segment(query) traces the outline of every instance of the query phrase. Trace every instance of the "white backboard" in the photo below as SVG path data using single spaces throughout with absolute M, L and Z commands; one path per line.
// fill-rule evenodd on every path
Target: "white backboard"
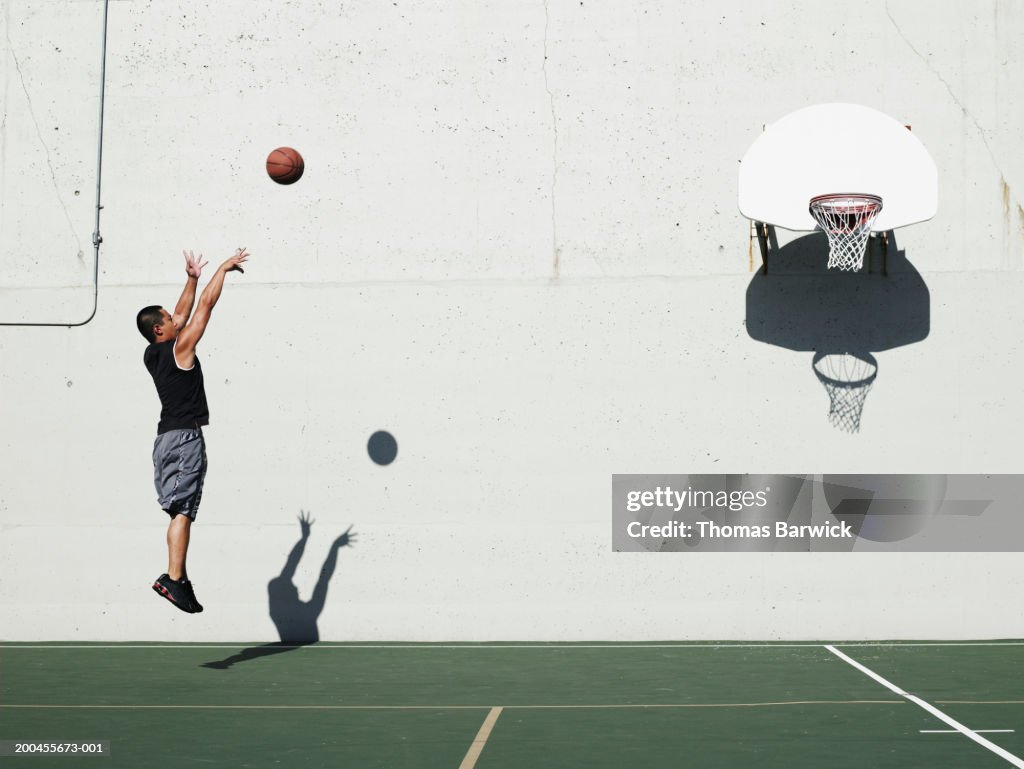
M 937 169 L 929 152 L 904 124 L 876 110 L 854 104 L 830 103 L 800 109 L 767 126 L 745 153 L 739 168 L 738 200 L 741 213 L 747 218 L 791 230 L 812 231 L 817 226 L 807 207 L 812 196 L 834 193 L 861 193 L 881 196 L 884 205 L 871 230 L 885 231 L 931 219 L 937 210 Z

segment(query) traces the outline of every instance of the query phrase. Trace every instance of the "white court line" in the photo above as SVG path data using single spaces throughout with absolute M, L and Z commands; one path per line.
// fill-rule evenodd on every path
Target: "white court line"
M 1002 758 L 1012 765 L 1024 769 L 1024 760 L 986 739 L 917 696 L 907 693 L 878 674 L 838 650 L 834 646 L 826 645 L 826 649 L 855 668 L 900 696 L 904 697 L 925 710 L 954 729 Z
M 468 751 L 460 765 L 459 769 L 473 769 L 490 735 L 495 723 L 502 711 L 502 707 L 492 707 L 489 713 L 473 741 Z
M 822 648 L 821 642 L 781 643 L 635 643 L 582 644 L 571 642 L 556 642 L 536 644 L 476 644 L 472 643 L 460 644 L 411 643 L 371 644 L 322 643 L 289 645 L 266 642 L 239 642 L 214 644 L 59 644 L 1 643 L 0 649 L 231 649 L 253 646 L 270 646 L 274 648 L 339 649 L 553 649 L 728 649 Z M 834 646 L 847 648 L 856 647 L 973 647 L 1009 647 L 1024 646 L 1024 641 L 979 641 L 975 642 L 834 642 Z

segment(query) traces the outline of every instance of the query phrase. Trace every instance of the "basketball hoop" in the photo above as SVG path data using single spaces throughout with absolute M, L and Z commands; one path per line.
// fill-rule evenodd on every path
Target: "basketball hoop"
M 828 267 L 851 271 L 859 270 L 862 266 L 871 226 L 882 207 L 882 198 L 875 195 L 849 193 L 820 195 L 810 199 L 809 211 L 829 239 L 830 249 Z
M 824 384 L 830 400 L 829 420 L 836 427 L 851 433 L 859 432 L 861 415 L 866 397 L 872 386 L 877 374 L 877 361 L 869 354 L 853 355 L 848 353 L 838 354 L 819 353 L 814 356 L 813 367 L 819 380 Z

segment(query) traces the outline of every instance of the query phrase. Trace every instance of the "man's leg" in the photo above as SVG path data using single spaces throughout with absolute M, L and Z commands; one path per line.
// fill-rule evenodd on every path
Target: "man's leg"
M 190 529 L 192 521 L 186 514 L 177 514 L 172 517 L 167 530 L 168 560 L 168 568 L 167 573 L 170 578 L 175 581 L 187 579 L 186 564 L 186 559 L 190 538 Z
M 192 520 L 187 514 L 177 513 L 171 519 L 167 533 L 168 557 L 168 571 L 154 582 L 153 589 L 183 611 L 190 613 L 202 612 L 203 608 L 196 598 L 192 584 L 187 578 L 186 565 L 186 557 L 189 543 Z
M 193 587 L 187 578 L 186 559 L 190 538 L 190 530 L 200 502 L 206 469 L 205 445 L 200 428 L 169 431 L 158 436 L 154 451 L 155 482 L 160 504 L 171 516 L 166 537 L 168 552 L 168 571 L 154 582 L 153 589 L 185 612 L 194 613 L 203 611 L 202 605 L 196 600 Z

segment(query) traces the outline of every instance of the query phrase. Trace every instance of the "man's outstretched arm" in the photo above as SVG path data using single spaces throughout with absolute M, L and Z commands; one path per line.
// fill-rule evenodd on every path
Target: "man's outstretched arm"
M 179 366 L 189 370 L 194 364 L 196 346 L 205 332 L 213 309 L 220 297 L 226 274 L 231 271 L 244 272 L 240 265 L 246 261 L 249 255 L 245 248 L 239 248 L 235 254 L 220 265 L 201 294 L 194 313 L 191 319 L 178 335 L 175 347 L 175 357 Z
M 338 549 L 354 542 L 355 536 L 351 531 L 352 525 L 344 533 L 335 540 L 322 568 L 317 584 L 314 589 L 312 597 L 308 604 L 317 617 L 322 611 L 326 601 L 328 586 L 336 567 Z
M 176 328 L 182 328 L 188 321 L 194 305 L 197 286 L 202 269 L 207 263 L 202 260 L 202 254 L 197 259 L 191 251 L 183 251 L 187 277 L 185 286 L 172 314 L 172 318 Z
M 304 552 L 305 546 L 308 540 L 312 523 L 314 522 L 304 510 L 300 510 L 300 515 L 299 519 L 301 534 L 300 540 L 296 544 L 291 551 L 279 577 L 291 581 L 294 576 L 299 562 Z

